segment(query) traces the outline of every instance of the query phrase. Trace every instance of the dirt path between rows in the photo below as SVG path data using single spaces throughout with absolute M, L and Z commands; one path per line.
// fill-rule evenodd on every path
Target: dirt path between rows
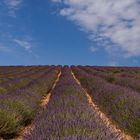
M 57 83 L 58 82 L 61 75 L 61 71 L 60 71 L 57 78 L 54 83 L 51 90 L 50 91 L 47 96 L 45 96 L 42 100 L 40 105 L 41 107 L 45 107 L 48 103 L 51 95 L 52 90 L 54 89 Z
M 116 125 L 112 123 L 110 119 L 104 114 L 94 102 L 86 90 L 86 89 L 83 88 L 80 82 L 76 77 L 72 71 L 71 72 L 73 76 L 73 77 L 77 83 L 78 84 L 80 85 L 85 93 L 85 94 L 87 97 L 88 101 L 90 105 L 93 109 L 97 115 L 104 123 L 107 127 L 109 131 L 117 136 L 117 139 L 115 140 L 135 140 L 130 136 L 128 135 L 123 132 L 118 128 L 117 127 Z
M 38 110 L 39 110 L 39 113 L 36 115 L 41 114 L 42 111 L 40 111 L 44 109 L 42 108 L 46 108 L 48 103 L 49 103 L 50 98 L 52 90 L 54 89 L 57 83 L 58 82 L 61 75 L 61 71 L 60 71 L 57 77 L 57 78 L 54 83 L 50 91 L 47 95 L 42 98 L 40 106 Z M 21 130 L 21 135 L 17 138 L 11 139 L 14 140 L 23 140 L 23 137 L 26 135 L 30 134 L 35 128 L 33 124 L 31 124 L 28 126 L 23 128 L 23 130 Z

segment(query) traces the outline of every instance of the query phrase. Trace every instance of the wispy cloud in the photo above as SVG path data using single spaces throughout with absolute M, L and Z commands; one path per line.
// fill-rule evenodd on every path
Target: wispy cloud
M 94 52 L 98 51 L 98 48 L 96 48 L 92 46 L 89 48 L 90 51 L 94 53 Z
M 4 0 L 4 3 L 8 9 L 8 11 L 9 15 L 15 17 L 16 15 L 16 11 L 20 8 L 22 1 L 23 0 Z
M 11 49 L 2 45 L 1 43 L 0 45 L 0 52 L 11 52 Z
M 118 48 L 119 52 L 123 52 L 123 53 L 125 57 L 136 56 L 140 56 L 140 1 L 138 0 L 62 0 L 51 0 L 54 2 L 59 2 L 59 3 L 64 5 L 64 8 L 60 9 L 60 15 L 65 16 L 70 20 L 75 22 L 78 25 L 85 31 L 89 33 L 90 39 L 95 40 L 93 41 L 101 42 L 100 45 L 105 47 L 106 51 L 110 51 L 108 47 L 111 43 L 112 48 L 110 47 L 111 50 L 114 50 L 114 47 Z
M 52 2 L 61 2 L 61 0 L 52 0 Z
M 30 41 L 26 40 L 15 39 L 14 42 L 18 44 L 16 45 L 18 45 L 28 51 L 31 51 L 32 45 Z

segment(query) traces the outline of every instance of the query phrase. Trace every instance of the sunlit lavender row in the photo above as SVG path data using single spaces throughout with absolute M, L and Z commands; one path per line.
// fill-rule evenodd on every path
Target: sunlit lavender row
M 73 65 L 72 69 L 76 76 L 80 81 L 82 85 L 88 92 L 91 96 L 92 98 L 104 113 L 108 115 L 108 117 L 127 133 L 132 134 L 130 135 L 136 136 L 140 134 L 140 94 L 137 92 L 128 88 L 115 84 L 108 82 L 99 76 L 98 77 L 98 72 L 94 73 L 94 67 L 93 69 L 93 73 L 90 71 L 89 70 L 87 71 L 88 68 L 78 67 L 74 67 Z
M 9 139 L 16 140 L 14 139 L 33 140 L 105 140 L 128 140 L 132 139 L 140 140 L 140 68 L 134 67 L 109 67 L 87 66 L 10 66 L 0 66 L 0 138 L 5 140 Z M 109 124 L 113 124 L 119 131 L 119 133 L 113 130 L 111 126 L 107 124 L 103 118 L 99 114 L 99 112 L 105 115 L 105 119 L 109 120 Z M 91 105 L 92 102 L 95 106 Z M 128 139 L 125 138 L 129 135 Z M 123 133 L 124 137 L 121 137 Z M 94 107 L 96 106 L 99 110 Z
M 25 140 L 35 140 L 33 139 L 40 140 L 72 140 L 70 139 L 77 140 L 87 140 L 102 139 L 107 140 L 111 139 L 114 140 L 118 140 L 118 135 L 111 133 L 107 126 L 106 126 L 89 104 L 87 99 L 86 94 L 81 87 L 76 82 L 72 76 L 71 71 L 68 67 L 64 67 L 62 70 L 62 74 L 59 81 L 56 86 L 51 95 L 50 101 L 48 104 L 34 120 L 33 122 L 34 128 L 34 130 L 29 134 L 24 137 Z
M 14 136 L 19 135 L 22 128 L 22 127 L 27 125 L 30 124 L 33 118 L 34 117 L 41 100 L 42 97 L 48 94 L 52 87 L 57 77 L 58 72 L 60 71 L 60 67 L 46 67 L 43 72 L 43 73 L 38 72 L 31 78 L 30 82 L 26 83 L 23 87 L 15 90 L 11 92 L 3 93 L 0 94 L 0 136 L 4 138 L 11 138 Z

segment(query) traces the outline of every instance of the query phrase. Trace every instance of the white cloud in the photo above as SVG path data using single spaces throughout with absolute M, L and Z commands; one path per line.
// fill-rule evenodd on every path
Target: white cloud
M 29 42 L 31 41 L 23 40 L 15 39 L 14 42 L 16 43 L 21 47 L 28 51 L 30 51 L 30 50 L 32 47 L 31 43 Z
M 35 46 L 33 42 L 33 39 L 29 36 L 24 36 L 24 39 L 15 39 L 11 41 L 15 43 L 18 45 L 18 46 L 24 49 L 26 50 L 24 51 L 26 51 L 35 58 L 38 59 L 40 56 L 36 53 L 33 51 L 33 46 Z
M 11 50 L 7 47 L 4 46 L 0 44 L 0 52 L 11 52 Z
M 61 2 L 61 0 L 52 0 L 52 2 Z
M 94 52 L 98 51 L 98 48 L 96 48 L 92 46 L 89 48 L 90 51 L 94 53 Z
M 70 20 L 74 21 L 77 25 L 78 25 L 85 31 L 89 33 L 90 39 L 102 43 L 100 45 L 105 47 L 106 51 L 108 48 L 106 50 L 106 45 L 107 47 L 109 42 L 113 43 L 112 48 L 116 47 L 119 51 L 123 52 L 125 57 L 136 56 L 140 56 L 140 1 L 138 0 L 62 0 L 51 0 L 56 2 L 58 2 L 57 1 L 62 4 L 63 3 L 64 4 L 64 8 L 60 9 L 60 15 L 65 16 Z
M 23 0 L 3 0 L 5 5 L 6 5 L 9 11 L 9 15 L 15 17 L 16 15 L 16 11 L 20 8 L 22 1 Z

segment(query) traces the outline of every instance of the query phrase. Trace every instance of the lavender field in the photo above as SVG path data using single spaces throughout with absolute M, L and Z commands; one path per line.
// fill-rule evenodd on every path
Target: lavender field
M 0 140 L 140 140 L 140 68 L 136 67 L 108 67 L 86 66 L 14 66 L 1 66 L 0 69 Z

